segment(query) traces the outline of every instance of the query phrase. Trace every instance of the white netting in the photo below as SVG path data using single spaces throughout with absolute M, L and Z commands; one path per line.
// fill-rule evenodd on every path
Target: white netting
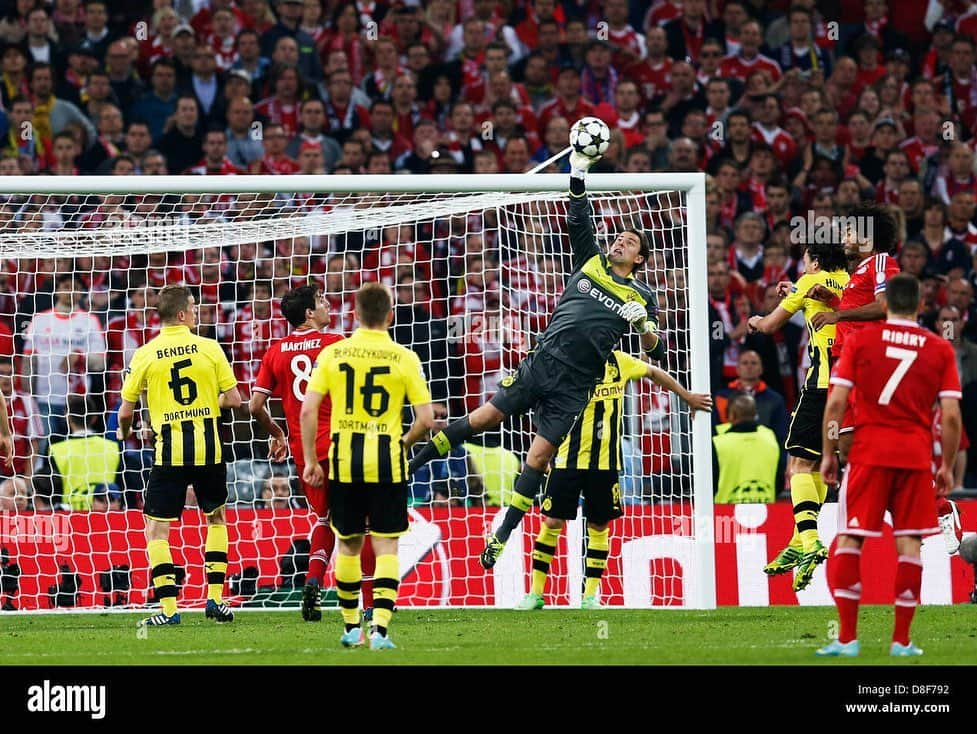
M 13 365 L 0 359 L 0 388 L 8 398 L 16 442 L 15 477 L 0 488 L 3 601 L 24 609 L 145 604 L 148 585 L 140 503 L 152 456 L 149 440 L 137 434 L 127 442 L 112 486 L 90 465 L 88 482 L 62 476 L 47 458 L 52 445 L 64 440 L 66 409 L 82 398 L 91 434 L 113 433 L 123 369 L 134 350 L 158 333 L 154 294 L 164 283 L 185 282 L 199 290 L 201 333 L 218 339 L 228 353 L 246 398 L 269 343 L 290 331 L 276 304 L 287 289 L 313 281 L 322 286 L 330 301 L 333 330 L 347 335 L 355 326 L 351 297 L 361 282 L 378 279 L 394 287 L 398 301 L 393 336 L 422 356 L 435 400 L 455 419 L 490 398 L 501 376 L 525 355 L 555 306 L 570 266 L 564 191 L 538 193 L 252 194 L 9 195 L 0 205 L 0 323 L 9 327 Z M 528 518 L 493 573 L 485 574 L 476 563 L 485 532 L 508 495 L 532 433 L 529 418 L 516 419 L 426 472 L 412 484 L 412 530 L 402 543 L 401 605 L 510 605 L 528 588 L 529 549 L 539 523 L 536 513 Z M 602 588 L 605 603 L 647 606 L 689 603 L 694 529 L 690 425 L 676 398 L 643 381 L 626 399 L 623 487 L 627 515 L 612 526 L 611 558 Z M 243 410 L 228 419 L 224 440 L 229 450 L 231 590 L 236 602 L 271 606 L 296 603 L 311 523 L 292 465 L 269 464 L 265 435 Z M 650 232 L 653 254 L 643 275 L 657 292 L 669 355 L 665 367 L 688 387 L 695 362 L 707 370 L 705 355 L 692 359 L 689 340 L 685 193 L 591 193 L 599 241 L 628 225 Z M 193 605 L 204 597 L 200 513 L 189 512 L 170 537 L 176 564 L 187 572 L 180 603 Z M 580 600 L 582 524 L 571 523 L 553 567 L 549 590 L 556 604 Z M 639 354 L 636 341 L 623 347 Z

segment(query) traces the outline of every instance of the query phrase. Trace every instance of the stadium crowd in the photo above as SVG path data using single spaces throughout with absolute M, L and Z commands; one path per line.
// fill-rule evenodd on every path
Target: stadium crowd
M 774 336 L 747 335 L 747 318 L 777 306 L 777 281 L 797 279 L 809 219 L 838 215 L 865 198 L 890 204 L 900 217 L 899 263 L 924 283 L 921 322 L 954 343 L 963 382 L 964 429 L 977 438 L 977 4 L 963 0 L 838 2 L 737 0 L 429 0 L 345 2 L 330 0 L 159 0 L 149 3 L 96 0 L 9 0 L 0 24 L 0 175 L 323 174 L 524 172 L 566 146 L 570 124 L 592 114 L 611 125 L 611 146 L 594 172 L 707 171 L 707 243 L 711 368 L 717 423 L 737 392 L 755 397 L 761 419 L 781 437 L 806 366 L 807 335 L 801 319 Z M 560 249 L 561 223 L 546 232 L 536 218 L 517 231 L 501 230 L 492 209 L 462 217 L 331 237 L 301 236 L 167 254 L 6 260 L 0 273 L 0 388 L 9 403 L 18 458 L 0 489 L 0 510 L 63 504 L 77 509 L 137 503 L 151 436 L 141 432 L 128 440 L 116 482 L 85 481 L 74 503 L 51 447 L 67 438 L 113 431 L 122 371 L 132 351 L 158 332 L 154 292 L 169 281 L 200 287 L 202 332 L 222 341 L 246 392 L 268 344 L 288 331 L 275 303 L 286 289 L 316 277 L 329 297 L 335 330 L 348 334 L 354 326 L 351 295 L 362 280 L 382 280 L 396 289 L 395 339 L 416 349 L 427 366 L 434 397 L 446 413 L 459 415 L 491 394 L 501 373 L 515 365 L 557 300 L 569 261 Z M 0 231 L 6 235 L 64 228 L 98 228 L 127 217 L 171 216 L 178 222 L 257 217 L 280 205 L 298 211 L 329 210 L 329 197 L 295 193 L 282 202 L 229 196 L 2 196 Z M 673 352 L 683 353 L 684 240 L 669 240 L 663 227 L 647 277 L 662 294 L 664 329 Z M 497 496 L 506 479 L 488 479 L 473 453 L 446 463 L 416 500 Z M 289 506 L 274 467 L 249 473 L 252 428 L 244 416 L 235 421 L 234 452 L 244 500 Z M 628 449 L 646 476 L 685 470 L 647 457 L 666 444 L 670 425 L 647 394 L 639 404 L 652 438 Z M 479 338 L 451 338 L 460 317 L 466 331 L 500 311 L 528 317 L 474 329 Z M 963 485 L 977 487 L 977 450 L 969 448 Z M 639 502 L 662 488 L 648 485 L 629 492 Z M 518 440 L 501 450 L 521 453 Z M 688 365 L 669 363 L 682 376 Z

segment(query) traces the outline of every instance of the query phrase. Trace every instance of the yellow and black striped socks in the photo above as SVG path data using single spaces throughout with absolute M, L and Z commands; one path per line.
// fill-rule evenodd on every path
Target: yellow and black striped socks
M 534 545 L 532 557 L 532 572 L 531 589 L 532 593 L 542 596 L 544 592 L 550 568 L 562 527 L 552 528 L 543 523 Z
M 228 561 L 228 534 L 226 525 L 215 525 L 208 526 L 205 548 L 205 567 L 208 590 L 208 599 L 221 604 Z
M 609 528 L 599 531 L 588 527 L 588 542 L 585 560 L 585 580 L 584 597 L 591 597 L 596 595 L 599 589 L 601 578 L 606 568 L 609 549 Z
M 147 546 L 152 581 L 157 597 L 161 604 L 163 613 L 169 618 L 178 612 L 176 576 L 169 545 L 168 540 L 162 539 L 148 541 Z
M 373 622 L 378 632 L 385 636 L 391 620 L 396 602 L 399 584 L 399 560 L 396 554 L 377 555 L 373 586 L 374 599 L 373 606 Z
M 346 555 L 340 552 L 336 554 L 335 571 L 338 601 L 347 631 L 360 625 L 359 599 L 362 573 L 359 555 Z
M 821 505 L 818 487 L 811 473 L 795 473 L 790 480 L 791 496 L 795 521 L 795 531 L 799 537 L 802 547 L 805 552 L 812 550 L 815 542 L 819 540 L 817 521 Z

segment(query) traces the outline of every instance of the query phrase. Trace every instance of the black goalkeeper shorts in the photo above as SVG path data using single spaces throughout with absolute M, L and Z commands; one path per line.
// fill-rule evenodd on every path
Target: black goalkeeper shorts
M 516 372 L 502 379 L 499 389 L 490 401 L 494 406 L 507 415 L 521 415 L 532 409 L 537 433 L 555 446 L 560 446 L 587 405 L 597 381 L 589 379 L 543 351 L 536 351 L 528 355 L 518 366 Z

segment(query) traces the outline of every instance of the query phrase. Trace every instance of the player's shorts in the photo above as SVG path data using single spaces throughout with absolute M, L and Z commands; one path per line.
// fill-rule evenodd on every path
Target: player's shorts
M 827 399 L 827 389 L 815 389 L 811 390 L 804 388 L 801 392 L 797 405 L 792 415 L 785 444 L 785 448 L 790 455 L 804 459 L 815 460 L 821 457 L 823 439 L 822 434 L 824 415 Z
M 518 366 L 516 372 L 503 378 L 499 389 L 490 401 L 494 406 L 507 415 L 521 415 L 533 408 L 535 425 L 538 434 L 555 446 L 561 444 L 588 403 L 597 379 L 590 379 L 556 359 L 544 351 L 536 351 L 528 355 Z
M 328 517 L 329 511 L 329 480 L 327 475 L 322 487 L 314 487 L 303 480 L 304 464 L 296 461 L 296 467 L 303 492 L 308 502 L 309 506 L 319 518 Z M 324 470 L 327 466 L 323 463 Z
M 925 536 L 939 532 L 935 506 L 935 491 L 932 471 L 926 469 L 913 470 L 897 468 L 849 464 L 843 477 L 839 494 L 839 533 L 864 537 L 877 537 L 882 534 L 883 518 L 887 510 L 891 513 L 894 535 Z
M 408 486 L 407 482 L 389 483 L 371 483 L 357 482 L 349 483 L 332 481 L 329 489 L 330 511 L 330 523 L 336 535 L 343 539 L 366 534 L 368 527 L 371 534 L 383 537 L 398 537 L 408 531 Z
M 545 492 L 541 507 L 542 514 L 549 517 L 566 520 L 576 519 L 579 500 L 583 495 L 583 513 L 588 522 L 602 525 L 623 516 L 619 475 L 618 471 L 604 470 L 551 469 L 545 487 Z
M 198 506 L 205 514 L 210 514 L 227 503 L 228 496 L 226 464 L 221 464 L 198 466 L 166 466 L 154 465 L 151 470 L 145 494 L 143 513 L 147 517 L 157 520 L 179 520 L 185 507 L 188 485 L 192 485 Z

